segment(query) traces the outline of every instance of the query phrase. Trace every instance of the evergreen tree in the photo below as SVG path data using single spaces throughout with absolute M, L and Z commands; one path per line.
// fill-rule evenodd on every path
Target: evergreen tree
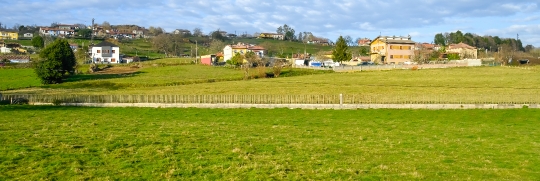
M 438 45 L 445 46 L 446 46 L 446 41 L 444 35 L 441 33 L 437 34 L 436 34 L 434 39 L 434 43 Z
M 332 52 L 334 62 L 338 62 L 347 61 L 351 60 L 352 56 L 352 54 L 348 51 L 348 47 L 346 42 L 344 38 L 341 35 L 337 40 L 335 48 Z
M 34 36 L 36 37 L 32 38 L 31 42 L 33 47 L 39 48 L 43 48 L 44 46 L 44 39 L 40 36 Z
M 63 78 L 66 73 L 73 74 L 75 69 L 76 63 L 75 56 L 67 41 L 63 39 L 58 39 L 41 51 L 39 56 L 40 60 L 36 62 L 35 67 L 35 71 L 38 77 L 41 79 L 42 83 L 46 84 L 61 83 Z

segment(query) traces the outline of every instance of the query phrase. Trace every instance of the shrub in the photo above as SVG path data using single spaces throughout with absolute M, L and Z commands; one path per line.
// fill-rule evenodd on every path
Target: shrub
M 52 103 L 54 106 L 58 106 L 62 104 L 64 101 L 57 99 L 56 99 L 52 101 Z
M 29 104 L 29 100 L 25 98 L 16 98 L 12 100 L 11 104 L 18 105 L 25 105 Z

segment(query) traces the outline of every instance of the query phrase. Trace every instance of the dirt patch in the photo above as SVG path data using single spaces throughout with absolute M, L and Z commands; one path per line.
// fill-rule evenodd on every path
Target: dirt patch
M 96 74 L 128 74 L 136 72 L 140 69 L 135 67 L 121 66 L 114 66 L 116 67 L 111 67 L 105 68 L 102 70 L 93 73 Z

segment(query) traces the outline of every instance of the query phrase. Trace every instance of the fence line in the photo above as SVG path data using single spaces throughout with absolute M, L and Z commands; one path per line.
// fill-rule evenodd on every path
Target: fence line
M 53 103 L 57 102 L 64 103 L 172 103 L 195 104 L 540 104 L 540 96 L 532 95 L 429 95 L 417 95 L 397 96 L 375 95 L 348 95 L 344 94 L 330 95 L 75 95 L 48 95 L 0 94 L 0 100 L 9 101 L 24 99 L 31 103 Z

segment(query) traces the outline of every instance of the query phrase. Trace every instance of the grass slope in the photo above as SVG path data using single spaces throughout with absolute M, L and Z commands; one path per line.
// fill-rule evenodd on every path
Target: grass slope
M 485 180 L 540 180 L 540 156 L 540 129 L 538 119 L 540 110 L 362 110 L 217 109 L 90 108 L 33 106 L 3 106 L 0 111 L 0 180 L 54 180 L 58 179 L 77 180 L 96 179 L 100 180 L 133 179 L 159 180 L 164 179 L 222 180 L 310 179 L 317 180 Z

